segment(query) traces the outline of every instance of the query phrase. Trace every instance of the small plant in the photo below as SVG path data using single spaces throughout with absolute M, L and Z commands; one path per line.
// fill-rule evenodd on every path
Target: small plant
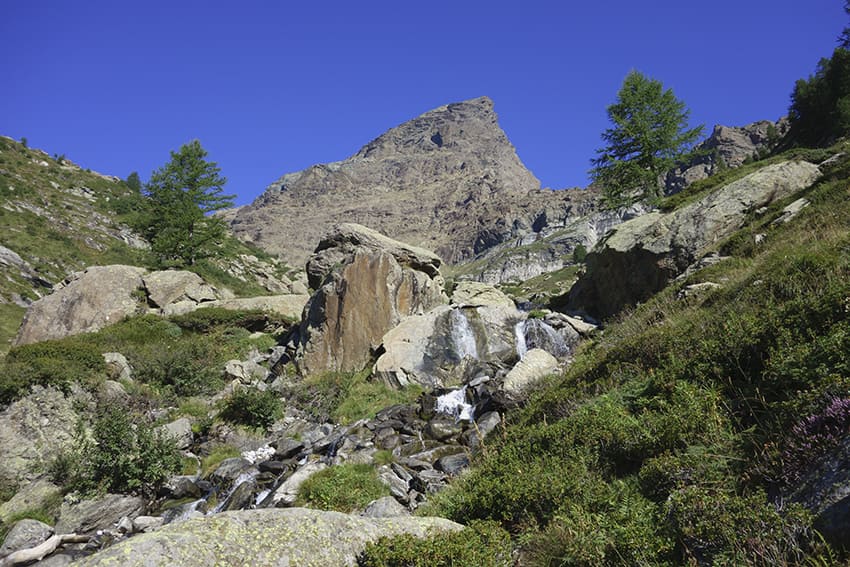
M 222 409 L 219 415 L 220 418 L 231 423 L 264 429 L 268 428 L 280 417 L 283 408 L 280 400 L 272 391 L 262 391 L 256 388 L 238 389 L 224 401 Z
M 352 512 L 364 508 L 368 503 L 381 497 L 389 495 L 389 489 L 380 481 L 374 468 L 369 465 L 361 464 L 345 464 L 333 466 L 318 472 L 306 480 L 299 489 L 299 500 L 301 504 L 323 510 L 332 510 L 344 512 Z
M 786 485 L 791 485 L 802 477 L 815 462 L 821 457 L 837 447 L 846 435 L 850 426 L 850 398 L 832 398 L 820 412 L 809 416 L 796 424 L 791 431 L 782 455 L 782 468 L 783 480 Z
M 583 244 L 579 244 L 574 248 L 572 256 L 574 263 L 578 264 L 584 262 L 588 253 L 587 248 Z

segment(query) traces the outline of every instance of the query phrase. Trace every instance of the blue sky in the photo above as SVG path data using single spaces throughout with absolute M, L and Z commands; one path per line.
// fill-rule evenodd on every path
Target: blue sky
M 492 97 L 501 123 L 522 159 L 546 187 L 585 186 L 590 162 L 607 122 L 605 111 L 629 70 L 636 69 L 664 83 L 690 107 L 692 123 L 738 125 L 784 115 L 795 80 L 812 74 L 819 58 L 830 55 L 847 20 L 840 0 L 725 0 L 569 1 L 565 0 L 291 1 L 48 1 L 0 0 L 0 32 L 5 42 L 0 54 L 0 132 L 98 171 L 125 177 L 135 169 L 145 181 L 183 143 L 197 137 L 228 178 L 227 190 L 243 205 L 281 175 L 313 164 L 343 159 L 389 128 L 442 104 L 485 95 Z

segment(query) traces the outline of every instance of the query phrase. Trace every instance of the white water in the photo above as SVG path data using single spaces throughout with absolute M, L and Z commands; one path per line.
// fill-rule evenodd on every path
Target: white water
M 451 336 L 452 342 L 458 355 L 462 359 L 469 357 L 475 359 L 479 358 L 475 340 L 475 336 L 467 318 L 461 309 L 453 309 L 450 316 L 451 328 Z
M 174 522 L 179 522 L 187 520 L 191 518 L 201 504 L 207 502 L 203 498 L 187 504 L 184 509 L 179 516 L 172 520 Z
M 523 359 L 528 350 L 526 342 L 525 331 L 525 325 L 526 321 L 519 321 L 515 326 L 515 330 L 516 350 L 519 358 Z
M 474 407 L 466 401 L 466 395 L 467 385 L 461 388 L 447 393 L 437 398 L 435 408 L 437 412 L 453 416 L 456 421 L 465 420 L 472 421 L 474 418 Z
M 255 469 L 251 469 L 248 471 L 240 474 L 234 481 L 227 493 L 217 501 L 216 506 L 206 514 L 210 515 L 218 513 L 223 509 L 227 501 L 236 489 L 245 482 L 252 482 L 254 478 L 258 475 L 258 471 Z
M 271 492 L 271 489 L 264 489 L 264 490 L 258 493 L 255 498 L 254 505 L 255 508 L 260 505 Z

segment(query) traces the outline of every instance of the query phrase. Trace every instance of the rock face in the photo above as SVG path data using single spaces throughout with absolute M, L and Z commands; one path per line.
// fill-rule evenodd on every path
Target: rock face
M 747 214 L 809 186 L 820 177 L 819 167 L 806 162 L 784 162 L 768 166 L 729 184 L 699 200 L 667 214 L 656 212 L 647 214 L 620 225 L 587 258 L 587 273 L 579 280 L 570 293 L 570 308 L 584 311 L 598 317 L 608 317 L 624 306 L 644 300 L 663 287 L 701 257 L 710 245 L 741 227 Z
M 521 225 L 530 228 L 542 209 L 541 201 L 563 203 L 567 192 L 539 191 L 539 182 L 523 165 L 498 123 L 491 99 L 482 97 L 437 108 L 386 132 L 344 161 L 313 166 L 303 171 L 286 174 L 273 184 L 253 203 L 229 215 L 235 235 L 244 240 L 255 243 L 270 252 L 282 254 L 290 264 L 303 264 L 318 240 L 341 218 L 368 226 L 394 238 L 433 250 L 450 262 L 462 261 L 507 238 Z
M 16 346 L 98 330 L 136 312 L 140 302 L 133 294 L 143 286 L 142 275 L 147 271 L 138 267 L 114 265 L 110 266 L 94 266 L 70 276 L 59 289 L 33 303 L 28 310 L 15 341 Z
M 385 333 L 394 327 L 406 316 L 424 312 L 445 301 L 439 268 L 442 260 L 430 252 L 389 239 L 367 228 L 354 224 L 338 225 L 332 234 L 321 241 L 307 267 L 310 285 L 317 289 L 306 306 L 299 334 L 299 345 L 296 362 L 305 375 L 327 370 L 346 371 L 360 370 L 367 365 Z
M 463 526 L 441 518 L 414 517 L 366 518 L 334 512 L 294 508 L 227 512 L 211 517 L 195 519 L 177 524 L 170 524 L 157 531 L 138 535 L 79 562 L 81 567 L 119 564 L 125 566 L 166 565 L 199 567 L 221 565 L 289 566 L 355 566 L 359 555 L 368 543 L 381 537 L 407 533 L 420 537 L 436 532 L 461 530 Z
M 700 155 L 689 163 L 672 170 L 665 176 L 665 193 L 672 194 L 680 191 L 692 183 L 705 178 L 717 172 L 720 167 L 736 168 L 742 165 L 744 161 L 761 151 L 770 149 L 788 132 L 789 123 L 786 117 L 776 122 L 766 121 L 755 122 L 742 127 L 715 126 L 711 135 L 703 142 L 697 146 L 696 150 L 702 150 Z

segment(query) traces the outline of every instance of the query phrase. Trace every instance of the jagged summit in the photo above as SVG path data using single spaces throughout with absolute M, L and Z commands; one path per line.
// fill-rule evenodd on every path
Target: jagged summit
M 472 258 L 481 230 L 491 230 L 494 224 L 505 221 L 506 201 L 513 203 L 540 187 L 539 181 L 525 168 L 498 122 L 491 98 L 479 98 L 441 106 L 389 130 L 343 161 L 312 166 L 302 171 L 286 174 L 270 185 L 255 202 L 231 214 L 233 231 L 242 239 L 253 242 L 296 263 L 302 263 L 333 224 L 340 221 L 360 223 L 400 240 L 435 250 L 450 262 Z

